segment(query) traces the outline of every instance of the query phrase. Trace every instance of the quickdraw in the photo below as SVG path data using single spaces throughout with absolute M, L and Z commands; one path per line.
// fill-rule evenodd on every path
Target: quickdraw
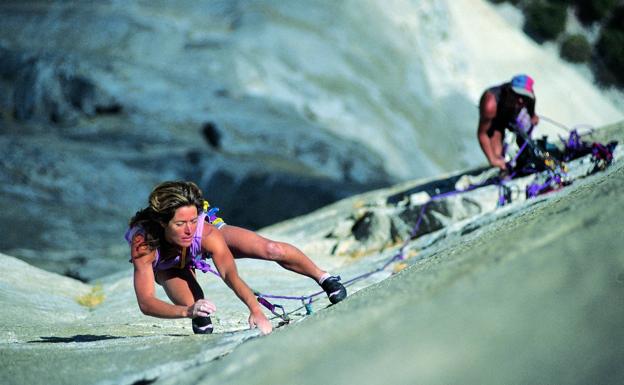
M 286 323 L 289 323 L 291 320 L 283 306 L 278 304 L 273 304 L 266 299 L 258 292 L 253 292 L 257 297 L 258 302 L 270 311 L 271 313 L 280 318 Z

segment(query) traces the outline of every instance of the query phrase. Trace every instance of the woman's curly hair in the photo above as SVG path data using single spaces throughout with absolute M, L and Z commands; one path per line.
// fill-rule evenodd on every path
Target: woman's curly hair
M 156 186 L 151 192 L 148 200 L 149 205 L 135 214 L 129 222 L 129 228 L 140 226 L 144 231 L 145 239 L 143 243 L 152 250 L 159 247 L 160 243 L 164 236 L 164 224 L 168 223 L 174 215 L 176 210 L 181 207 L 192 205 L 197 207 L 198 213 L 202 210 L 203 201 L 202 192 L 195 183 L 186 181 L 166 181 Z

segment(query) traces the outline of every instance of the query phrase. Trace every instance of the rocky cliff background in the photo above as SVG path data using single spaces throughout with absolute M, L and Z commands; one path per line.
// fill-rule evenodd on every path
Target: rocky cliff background
M 0 3 L 0 260 L 0 384 L 200 384 L 283 383 L 314 384 L 511 383 L 622 384 L 624 264 L 622 222 L 624 171 L 620 146 L 615 163 L 608 170 L 574 180 L 570 186 L 533 200 L 522 200 L 522 183 L 514 187 L 514 203 L 498 208 L 495 185 L 441 201 L 425 203 L 431 195 L 455 185 L 464 170 L 484 165 L 475 137 L 478 99 L 484 88 L 524 71 L 535 77 L 541 123 L 536 132 L 556 140 L 568 128 L 602 127 L 586 139 L 624 142 L 622 122 L 622 109 L 611 91 L 598 88 L 581 67 L 560 61 L 557 53 L 528 39 L 507 12 L 481 0 L 236 1 L 115 1 L 87 2 L 7 0 Z M 165 179 L 191 179 L 197 181 L 228 222 L 259 229 L 264 235 L 296 244 L 317 263 L 346 280 L 377 269 L 405 245 L 405 258 L 349 286 L 350 297 L 333 307 L 321 296 L 313 304 L 313 314 L 307 316 L 298 301 L 284 303 L 293 320 L 285 327 L 274 317 L 275 334 L 259 338 L 258 330 L 247 330 L 247 311 L 223 283 L 208 274 L 198 277 L 206 293 L 217 305 L 215 335 L 193 336 L 188 319 L 166 320 L 143 316 L 137 308 L 123 235 L 128 218 L 143 205 L 152 186 Z M 237 262 L 242 277 L 254 289 L 273 294 L 305 295 L 319 290 L 315 283 L 263 261 L 247 260 Z M 422 209 L 424 216 L 417 238 L 407 242 Z M 594 168 L 586 158 L 573 165 L 575 172 Z M 167 298 L 159 286 L 157 296 Z
M 222 1 L 134 1 L 126 2 L 4 1 L 0 6 L 0 145 L 4 152 L 0 165 L 2 225 L 1 250 L 44 268 L 86 280 L 119 270 L 126 253 L 121 236 L 128 218 L 143 205 L 152 186 L 165 179 L 189 179 L 197 181 L 228 222 L 255 228 L 304 213 L 349 195 L 400 181 L 481 165 L 484 161 L 475 139 L 476 103 L 484 87 L 505 81 L 518 71 L 532 74 L 537 82 L 538 112 L 563 124 L 599 126 L 622 119 L 622 112 L 576 69 L 529 39 L 484 1 L 288 1 Z M 556 135 L 560 129 L 543 121 L 539 133 Z

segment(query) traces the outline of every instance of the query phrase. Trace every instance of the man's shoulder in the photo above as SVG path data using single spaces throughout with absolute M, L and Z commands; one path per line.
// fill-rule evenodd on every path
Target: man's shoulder
M 479 108 L 481 117 L 488 117 L 492 118 L 496 116 L 497 108 L 497 101 L 495 95 L 487 90 L 486 90 L 482 96 Z

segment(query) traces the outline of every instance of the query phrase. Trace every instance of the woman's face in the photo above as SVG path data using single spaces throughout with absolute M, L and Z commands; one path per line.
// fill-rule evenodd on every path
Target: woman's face
M 183 247 L 190 247 L 195 232 L 197 227 L 198 219 L 198 215 L 197 208 L 192 205 L 187 206 L 183 206 L 177 209 L 176 210 L 172 219 L 166 224 L 164 234 L 165 232 L 165 238 L 167 242 Z

